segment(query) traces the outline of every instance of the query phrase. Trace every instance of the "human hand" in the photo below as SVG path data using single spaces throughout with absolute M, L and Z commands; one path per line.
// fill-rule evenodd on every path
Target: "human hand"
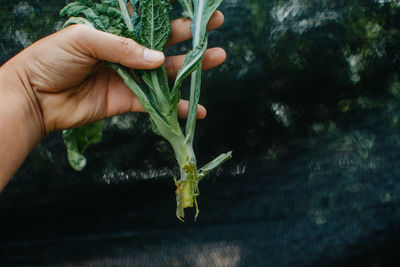
M 184 62 L 184 55 L 169 57 L 165 59 L 161 52 L 149 50 L 129 39 L 103 32 L 81 25 L 74 25 L 38 41 L 14 58 L 10 67 L 19 73 L 20 80 L 25 81 L 25 90 L 28 90 L 28 101 L 32 101 L 32 105 L 39 114 L 41 128 L 44 135 L 58 129 L 64 129 L 78 127 L 88 123 L 124 113 L 144 110 L 136 97 L 125 85 L 119 75 L 105 64 L 103 60 L 124 65 L 133 69 L 148 69 L 157 68 L 165 62 L 168 75 L 172 79 Z M 191 38 L 190 26 L 191 22 L 189 19 L 178 19 L 171 22 L 171 34 L 167 45 L 172 45 Z M 212 48 L 206 52 L 203 61 L 203 69 L 209 69 L 222 63 L 225 59 L 225 51 L 220 48 Z M 223 24 L 223 13 L 216 11 L 211 19 L 207 29 L 212 30 Z M 181 117 L 186 117 L 188 102 L 181 100 L 177 109 Z M 198 113 L 199 118 L 205 117 L 206 109 L 200 105 Z

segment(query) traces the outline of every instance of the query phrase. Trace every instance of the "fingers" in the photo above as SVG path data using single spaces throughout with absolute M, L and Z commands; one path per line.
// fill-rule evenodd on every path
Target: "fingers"
M 203 57 L 202 62 L 202 70 L 207 70 L 215 67 L 221 64 L 225 61 L 226 57 L 226 55 L 225 51 L 221 48 L 216 47 L 218 48 L 213 48 L 207 49 Z M 165 64 L 167 72 L 167 74 L 170 79 L 174 79 L 176 77 L 177 73 L 182 66 L 184 62 L 185 58 L 186 55 L 180 55 L 176 56 L 171 56 L 166 58 Z
M 187 118 L 188 112 L 188 107 L 189 101 L 185 100 L 181 100 L 178 104 L 178 116 L 181 118 Z M 145 110 L 136 97 L 131 98 L 132 101 L 131 112 L 146 112 Z M 206 116 L 206 110 L 204 106 L 200 105 L 198 105 L 197 116 L 198 119 L 204 119 Z
M 171 21 L 171 33 L 168 41 L 166 45 L 166 46 L 170 46 L 175 44 L 189 39 L 192 38 L 192 34 L 190 29 L 191 23 L 192 25 L 192 20 L 191 20 L 187 18 L 183 19 L 178 19 Z M 207 26 L 207 31 L 211 31 L 219 27 L 223 24 L 224 20 L 224 15 L 219 11 L 215 11 L 211 17 Z
M 189 101 L 185 100 L 180 100 L 180 101 L 178 104 L 178 114 L 180 118 L 187 118 L 188 114 L 188 107 Z M 206 116 L 206 110 L 204 106 L 200 105 L 198 105 L 197 114 L 197 118 L 200 119 L 204 119 Z
M 103 60 L 115 63 L 118 63 L 131 68 L 150 69 L 158 67 L 164 62 L 165 58 L 163 53 L 161 52 L 148 49 L 142 46 L 130 39 L 93 29 L 83 25 L 74 25 L 67 28 L 71 36 L 69 42 L 80 52 L 96 59 Z

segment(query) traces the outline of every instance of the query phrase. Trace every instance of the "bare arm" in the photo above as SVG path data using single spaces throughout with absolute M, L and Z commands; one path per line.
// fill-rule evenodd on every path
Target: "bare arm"
M 0 192 L 4 187 L 10 178 L 16 171 L 30 151 L 40 142 L 42 135 L 42 129 L 37 119 L 31 119 L 37 116 L 32 103 L 23 83 L 24 78 L 18 76 L 17 72 L 10 70 L 7 65 L 0 68 L 0 138 L 1 142 L 0 149 Z

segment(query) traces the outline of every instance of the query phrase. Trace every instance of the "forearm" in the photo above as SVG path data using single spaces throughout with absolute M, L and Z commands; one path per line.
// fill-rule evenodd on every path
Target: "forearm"
M 30 87 L 28 78 L 24 75 L 22 67 L 17 65 L 19 60 L 15 59 L 0 68 L 0 191 L 2 190 L 23 162 L 29 153 L 40 141 L 42 137 L 42 129 L 38 115 L 37 109 L 38 107 L 35 103 L 34 95 Z

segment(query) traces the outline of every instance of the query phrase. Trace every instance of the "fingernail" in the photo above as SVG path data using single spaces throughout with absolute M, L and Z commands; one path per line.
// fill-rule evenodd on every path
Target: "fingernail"
M 161 60 L 164 59 L 164 54 L 162 52 L 154 50 L 151 50 L 146 48 L 145 47 L 143 56 L 144 60 L 152 62 L 156 62 Z

